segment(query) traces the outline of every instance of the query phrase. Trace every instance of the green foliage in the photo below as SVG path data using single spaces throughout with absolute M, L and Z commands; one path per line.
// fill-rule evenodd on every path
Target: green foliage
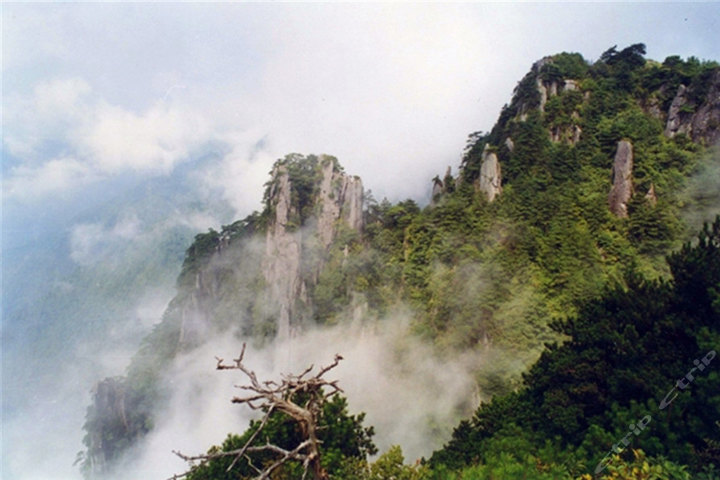
M 347 410 L 347 400 L 343 397 L 336 395 L 324 404 L 318 425 L 323 467 L 332 475 L 343 478 L 344 472 L 358 471 L 357 461 L 364 461 L 367 456 L 378 452 L 372 440 L 373 428 L 363 426 L 364 414 L 350 415 Z M 187 477 L 190 480 L 231 480 L 255 478 L 256 472 L 245 457 L 234 463 L 236 457 L 228 456 L 216 458 L 193 467 Z M 273 412 L 256 441 L 260 444 L 267 442 L 289 450 L 295 448 L 303 439 L 298 422 L 279 412 Z M 213 446 L 208 450 L 208 454 L 238 450 L 245 445 L 260 426 L 260 421 L 251 421 L 249 427 L 242 435 L 230 434 L 220 446 Z M 272 479 L 295 479 L 300 477 L 303 468 L 296 462 L 290 462 L 274 472 Z M 270 453 L 252 454 L 252 463 L 259 468 L 267 467 L 276 460 Z
M 565 52 L 553 56 L 551 65 L 555 67 L 559 78 L 576 79 L 581 79 L 586 76 L 590 66 L 580 53 L 569 53 Z
M 472 421 L 460 423 L 450 442 L 432 457 L 431 465 L 444 465 L 455 470 L 464 465 L 489 463 L 501 452 L 524 453 L 557 463 L 561 451 L 576 452 L 569 466 L 591 469 L 614 444 L 628 435 L 628 426 L 646 415 L 652 415 L 652 422 L 633 440 L 652 455 L 665 457 L 652 466 L 640 456 L 631 464 L 619 457 L 603 478 L 689 478 L 688 471 L 700 472 L 708 464 L 717 462 L 720 427 L 716 422 L 720 406 L 720 374 L 715 366 L 697 367 L 715 356 L 712 352 L 720 342 L 720 222 L 719 216 L 712 226 L 706 225 L 695 244 L 688 244 L 667 259 L 673 276 L 672 282 L 648 281 L 634 275 L 627 277 L 625 286 L 607 290 L 601 297 L 587 302 L 575 317 L 552 326 L 568 340 L 561 344 L 551 344 L 524 378 L 526 386 L 522 391 L 499 397 L 480 407 Z M 675 380 L 684 377 L 685 386 L 692 384 L 692 391 L 683 389 Z
M 394 445 L 389 448 L 387 452 L 383 453 L 370 467 L 370 473 L 367 480 L 419 480 L 423 478 L 425 473 L 422 468 L 411 467 L 404 464 L 404 457 L 400 446 Z

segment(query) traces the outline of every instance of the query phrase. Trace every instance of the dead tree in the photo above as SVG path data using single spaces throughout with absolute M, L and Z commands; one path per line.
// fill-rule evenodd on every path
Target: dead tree
M 235 457 L 226 471 L 232 470 L 240 459 L 245 458 L 250 466 L 257 472 L 256 480 L 268 480 L 273 471 L 290 461 L 299 461 L 303 466 L 303 480 L 310 471 L 314 480 L 328 480 L 328 474 L 321 465 L 320 440 L 318 436 L 318 420 L 326 400 L 343 391 L 337 386 L 337 380 L 329 381 L 323 378 L 326 373 L 337 366 L 342 357 L 336 354 L 333 362 L 310 377 L 314 368 L 312 365 L 298 375 L 282 375 L 281 382 L 269 381 L 260 382 L 254 371 L 248 369 L 243 363 L 245 345 L 244 343 L 239 357 L 233 360 L 234 364 L 226 365 L 223 359 L 216 357 L 218 370 L 240 370 L 248 379 L 250 384 L 236 387 L 249 392 L 246 396 L 232 398 L 232 403 L 247 404 L 252 410 L 262 410 L 264 415 L 258 427 L 243 446 L 239 449 L 225 452 L 216 452 L 194 456 L 188 456 L 176 451 L 174 453 L 192 465 L 200 466 L 214 459 L 225 457 Z M 253 444 L 275 411 L 279 411 L 293 419 L 298 425 L 303 439 L 296 447 L 290 450 L 271 444 L 268 440 L 263 444 Z M 269 465 L 258 467 L 253 464 L 250 454 L 264 452 L 274 454 L 275 460 Z M 192 469 L 182 474 L 173 476 L 170 480 L 176 480 L 187 476 L 192 472 Z

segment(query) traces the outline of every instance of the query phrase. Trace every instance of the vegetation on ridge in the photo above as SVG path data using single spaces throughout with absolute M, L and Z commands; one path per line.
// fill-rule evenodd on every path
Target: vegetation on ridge
M 691 478 L 718 478 L 711 465 L 720 466 L 720 374 L 711 365 L 660 415 L 659 404 L 673 384 L 720 343 L 720 220 L 702 232 L 697 244 L 681 246 L 690 236 L 680 215 L 686 199 L 681 193 L 687 178 L 707 159 L 708 146 L 682 133 L 670 137 L 664 131 L 667 112 L 680 85 L 688 86 L 688 115 L 707 100 L 708 80 L 719 68 L 717 63 L 671 57 L 660 63 L 644 60 L 645 47 L 640 43 L 619 51 L 613 46 L 591 65 L 578 54 L 563 53 L 538 62 L 520 83 L 490 133 L 472 133 L 457 176 L 437 180 L 444 191 L 425 209 L 410 200 L 394 204 L 367 196 L 363 233 L 339 229 L 308 294 L 313 308 L 308 317 L 318 324 L 340 324 L 354 306 L 365 305 L 369 317 L 380 319 L 399 302 L 409 305 L 414 313 L 414 331 L 447 353 L 464 349 L 484 352 L 491 359 L 476 375 L 484 401 L 471 420 L 460 423 L 449 443 L 423 465 L 405 467 L 400 448 L 393 448 L 369 465 L 362 455 L 345 455 L 336 466 L 335 478 L 538 478 L 578 478 L 591 471 L 628 432 L 628 426 L 651 414 L 653 420 L 632 444 L 641 450 L 616 452 L 598 478 Z M 158 383 L 158 366 L 195 345 L 178 324 L 178 313 L 197 293 L 198 278 L 213 264 L 217 302 L 206 307 L 218 331 L 240 321 L 243 335 L 270 338 L 275 334 L 256 299 L 263 286 L 252 240 L 268 227 L 274 178 L 268 183 L 264 211 L 221 229 L 198 235 L 186 256 L 177 296 L 130 366 L 126 387 L 154 399 L 163 392 Z M 318 157 L 292 154 L 274 165 L 288 170 L 296 215 L 295 228 L 312 220 L 320 163 Z M 607 209 L 613 160 L 619 140 L 629 140 L 634 147 L 633 196 L 628 205 L 629 218 L 617 218 Z M 503 192 L 491 203 L 477 187 L 485 151 L 495 152 L 502 167 Z M 95 430 L 95 412 L 90 408 L 88 430 Z M 234 261 L 220 264 L 218 251 Z

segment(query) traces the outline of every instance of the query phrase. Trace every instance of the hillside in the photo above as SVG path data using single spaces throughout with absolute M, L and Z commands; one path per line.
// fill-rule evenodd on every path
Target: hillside
M 200 348 L 217 335 L 237 338 L 262 346 L 300 338 L 317 328 L 382 328 L 406 311 L 409 332 L 447 361 L 469 354 L 476 393 L 450 392 L 454 418 L 466 416 L 482 401 L 474 417 L 456 428 L 450 442 L 421 468 L 400 467 L 396 448 L 381 457 L 408 478 L 450 478 L 467 468 L 464 478 L 522 478 L 511 469 L 540 478 L 568 478 L 592 471 L 588 463 L 602 457 L 629 422 L 638 420 L 673 377 L 717 344 L 718 310 L 718 226 L 706 231 L 697 247 L 686 246 L 666 263 L 665 258 L 695 235 L 685 219 L 702 216 L 717 194 L 718 180 L 695 183 L 697 171 L 712 171 L 718 153 L 712 149 L 720 137 L 720 68 L 717 63 L 671 57 L 660 63 L 645 59 L 643 44 L 610 49 L 591 65 L 578 54 L 563 53 L 537 61 L 518 85 L 491 132 L 471 134 L 457 174 L 432 179 L 433 203 L 422 208 L 411 199 L 395 204 L 375 200 L 358 177 L 346 174 L 335 157 L 291 154 L 275 163 L 266 187 L 263 210 L 220 229 L 198 234 L 187 252 L 177 283 L 177 295 L 135 356 L 125 376 L 98 382 L 85 424 L 87 449 L 81 457 L 85 474 L 94 478 L 110 473 L 129 449 L 153 430 L 156 419 L 173 392 L 173 380 L 165 375 L 175 359 Z M 697 390 L 678 417 L 643 448 L 651 455 L 668 457 L 673 463 L 651 459 L 652 468 L 698 471 L 717 459 L 718 429 L 711 423 L 718 408 L 716 372 L 697 381 Z M 436 425 L 437 437 L 426 442 L 436 448 L 449 438 L 449 425 Z M 335 478 L 351 478 L 347 464 L 339 463 Z M 401 359 L 406 344 L 390 344 Z

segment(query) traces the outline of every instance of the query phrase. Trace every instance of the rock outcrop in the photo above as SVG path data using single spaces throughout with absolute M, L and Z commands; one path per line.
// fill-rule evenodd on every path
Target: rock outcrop
M 716 144 L 720 139 L 720 67 L 712 74 L 708 85 L 693 87 L 688 87 L 680 85 L 668 111 L 665 134 L 669 139 L 679 134 L 684 134 L 690 137 L 693 141 L 710 145 Z M 702 97 L 700 102 L 696 101 L 697 92 L 693 91 L 699 88 L 706 89 L 706 93 Z
M 303 323 L 302 312 L 310 308 L 307 291 L 317 280 L 317 273 L 322 267 L 324 254 L 342 227 L 359 232 L 363 229 L 363 187 L 360 178 L 343 173 L 335 159 L 327 156 L 320 156 L 316 168 L 320 179 L 309 200 L 313 213 L 306 218 L 302 218 L 299 205 L 293 203 L 293 180 L 286 165 L 278 164 L 271 175 L 273 179 L 268 201 L 274 212 L 267 229 L 262 270 L 265 283 L 268 288 L 267 299 L 273 314 L 277 319 L 277 334 L 281 339 L 293 336 Z
M 614 159 L 612 170 L 612 186 L 609 196 L 609 207 L 612 213 L 620 218 L 628 218 L 627 204 L 633 193 L 632 173 L 633 167 L 633 145 L 627 140 L 621 140 L 618 144 L 617 150 Z
M 511 137 L 507 137 L 505 141 L 505 145 L 508 150 L 508 151 L 512 153 L 514 150 L 515 145 Z
M 479 176 L 476 182 L 476 189 L 484 193 L 490 203 L 502 192 L 502 186 L 501 167 L 496 154 L 486 145 L 482 155 L 481 167 Z
M 291 195 L 291 185 L 287 169 L 283 166 L 277 166 L 272 174 L 275 183 L 270 193 L 270 201 L 274 208 L 274 217 L 268 227 L 266 235 L 265 254 L 262 270 L 267 287 L 269 300 L 277 306 L 277 335 L 281 338 L 286 338 L 290 336 L 291 321 L 297 301 L 307 303 L 305 286 L 301 276 L 302 230 L 298 228 L 290 229 L 291 218 L 299 215 L 297 207 L 292 204 Z
M 442 196 L 453 191 L 455 187 L 455 180 L 452 175 L 452 169 L 448 165 L 445 175 L 442 180 L 438 175 L 432 179 L 433 184 L 430 202 L 431 205 L 436 205 Z
M 437 176 L 433 180 L 433 185 L 431 193 L 431 204 L 435 204 L 441 195 L 443 195 L 445 192 L 443 181 Z
M 683 108 L 688 104 L 688 100 L 686 96 L 687 88 L 685 85 L 680 85 L 669 109 L 667 121 L 664 134 L 668 137 L 671 138 L 678 134 L 689 134 L 691 127 L 691 121 L 688 120 L 693 116 L 689 113 L 683 112 Z
M 120 447 L 124 440 L 131 440 L 139 437 L 146 432 L 143 410 L 136 405 L 122 378 L 115 377 L 102 380 L 95 385 L 92 392 L 93 402 L 87 413 L 86 427 L 92 425 L 86 440 L 89 446 L 85 456 L 85 465 L 91 478 L 96 478 L 110 472 L 120 451 Z
M 654 184 L 652 182 L 644 198 L 647 203 L 654 207 L 657 205 L 657 196 L 655 190 Z
M 557 143 L 562 142 L 572 145 L 576 145 L 579 141 L 583 130 L 577 125 L 570 125 L 568 126 L 559 126 L 550 129 L 550 140 Z

